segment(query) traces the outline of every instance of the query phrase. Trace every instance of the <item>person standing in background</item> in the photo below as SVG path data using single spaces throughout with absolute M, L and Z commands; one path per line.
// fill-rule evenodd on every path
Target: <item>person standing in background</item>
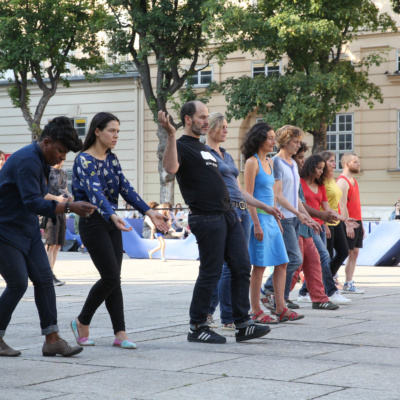
M 0 171 L 5 162 L 5 154 L 4 152 L 0 150 Z
M 360 164 L 357 155 L 353 153 L 344 153 L 341 160 L 343 170 L 342 174 L 337 179 L 337 184 L 342 191 L 342 195 L 339 203 L 341 214 L 346 218 L 354 218 L 357 222 L 359 226 L 354 229 L 350 226 L 346 226 L 347 241 L 349 249 L 349 254 L 345 268 L 346 281 L 343 286 L 343 293 L 350 294 L 362 294 L 366 291 L 360 289 L 355 286 L 353 278 L 355 272 L 356 264 L 359 252 L 359 249 L 363 247 L 363 242 L 364 230 L 362 220 L 360 197 L 358 185 L 354 175 L 360 173 Z
M 58 279 L 54 274 L 54 268 L 58 253 L 60 251 L 61 247 L 65 245 L 66 227 L 66 214 L 56 214 L 56 223 L 54 224 L 52 220 L 48 219 L 44 232 L 44 236 L 47 253 L 49 260 L 50 266 L 53 272 L 53 282 L 54 286 L 61 286 L 65 284 L 65 282 Z M 60 203 L 65 203 L 68 201 L 74 201 L 68 191 L 67 185 L 68 175 L 66 170 L 62 168 L 64 161 L 51 168 L 48 181 L 49 193 L 45 196 L 45 200 L 54 200 Z

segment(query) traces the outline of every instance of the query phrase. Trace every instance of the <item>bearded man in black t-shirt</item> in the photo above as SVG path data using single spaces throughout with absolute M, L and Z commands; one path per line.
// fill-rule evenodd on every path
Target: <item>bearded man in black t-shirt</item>
M 158 115 L 159 122 L 168 134 L 167 144 L 164 155 L 163 165 L 167 173 L 175 174 L 184 200 L 190 206 L 189 225 L 192 232 L 196 237 L 199 249 L 200 262 L 199 275 L 195 284 L 190 310 L 190 328 L 187 339 L 192 342 L 225 343 L 226 338 L 212 331 L 207 324 L 207 316 L 213 290 L 220 277 L 225 259 L 231 272 L 231 291 L 233 318 L 236 326 L 235 337 L 238 342 L 263 336 L 270 332 L 269 326 L 255 325 L 249 316 L 249 283 L 251 266 L 243 230 L 230 201 L 228 190 L 218 168 L 217 160 L 199 140 L 200 136 L 205 135 L 208 129 L 208 108 L 199 101 L 185 103 L 181 110 L 181 118 L 184 129 L 182 137 L 176 141 L 175 134 L 176 130 L 171 124 L 169 118 L 162 110 Z

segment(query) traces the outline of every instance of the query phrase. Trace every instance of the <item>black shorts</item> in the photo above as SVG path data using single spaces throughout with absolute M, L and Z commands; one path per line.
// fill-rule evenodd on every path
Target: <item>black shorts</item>
M 45 240 L 45 245 L 58 245 L 65 246 L 66 226 L 66 218 L 65 214 L 56 214 L 56 224 L 54 225 L 49 217 L 43 236 Z
M 353 230 L 355 235 L 353 239 L 348 237 L 347 236 L 347 241 L 349 249 L 350 250 L 354 250 L 354 248 L 362 248 L 363 246 L 363 239 L 364 233 L 362 221 L 356 221 L 359 225 L 359 227 Z

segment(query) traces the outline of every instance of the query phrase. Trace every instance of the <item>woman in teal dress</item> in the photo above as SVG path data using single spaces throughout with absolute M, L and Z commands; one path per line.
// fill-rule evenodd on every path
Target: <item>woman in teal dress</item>
M 281 231 L 280 222 L 273 217 L 254 207 L 249 207 L 250 214 L 252 219 L 249 249 L 251 262 L 253 266 L 250 283 L 250 295 L 252 316 L 254 321 L 258 323 L 274 323 L 268 315 L 265 315 L 260 306 L 260 289 L 264 271 L 267 266 L 275 266 L 274 270 L 273 281 L 275 294 L 276 312 L 279 322 L 287 321 L 290 313 L 285 307 L 284 292 L 288 258 Z M 244 139 L 241 149 L 246 160 L 245 169 L 245 190 L 264 203 L 274 206 L 275 204 L 273 187 L 274 183 L 273 166 L 271 160 L 267 158 L 267 154 L 272 152 L 275 144 L 275 134 L 272 128 L 265 123 L 257 123 L 250 130 Z

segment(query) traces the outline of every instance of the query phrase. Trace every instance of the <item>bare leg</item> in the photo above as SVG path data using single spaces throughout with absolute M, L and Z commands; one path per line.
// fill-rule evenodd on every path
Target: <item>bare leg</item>
M 165 258 L 165 248 L 166 244 L 164 238 L 160 236 L 159 238 L 161 249 L 161 257 L 164 258 Z
M 275 266 L 273 276 L 273 284 L 275 296 L 276 308 L 276 312 L 280 315 L 286 307 L 286 303 L 284 297 L 285 286 L 286 280 L 286 271 L 287 263 Z
M 359 248 L 354 248 L 353 250 L 349 250 L 349 254 L 348 259 L 346 263 L 345 269 L 346 281 L 344 282 L 350 282 L 353 278 L 356 266 L 357 259 L 359 254 Z
M 126 333 L 126 331 L 120 331 L 115 334 L 115 338 L 121 341 L 128 340 L 129 340 L 129 338 Z
M 53 271 L 57 256 L 59 251 L 61 247 L 60 245 L 48 245 L 47 248 L 47 253 L 49 261 L 50 266 L 52 271 Z
M 79 338 L 80 337 L 89 337 L 89 325 L 85 325 L 81 324 L 77 317 L 76 319 L 76 321 L 78 333 Z
M 53 344 L 57 342 L 60 338 L 58 333 L 56 331 L 45 336 L 45 340 L 47 344 Z
M 153 250 L 149 251 L 149 255 L 151 255 L 157 251 L 161 250 L 162 248 L 162 244 L 160 238 L 163 240 L 165 240 L 161 237 L 162 236 L 158 237 L 159 245 L 155 248 Z
M 255 264 L 252 269 L 250 280 L 250 298 L 252 314 L 256 314 L 261 311 L 260 302 L 260 288 L 262 283 L 263 275 L 266 267 L 255 266 Z

